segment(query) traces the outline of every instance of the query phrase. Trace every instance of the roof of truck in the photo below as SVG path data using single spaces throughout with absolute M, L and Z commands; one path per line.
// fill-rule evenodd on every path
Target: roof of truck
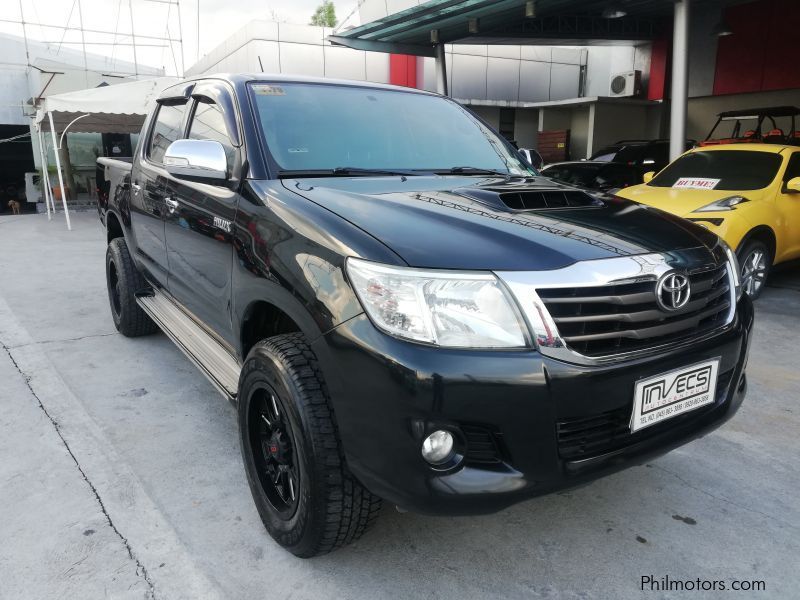
M 158 98 L 162 99 L 176 96 L 175 89 L 196 82 L 206 80 L 219 80 L 226 81 L 234 85 L 252 82 L 277 83 L 308 83 L 362 87 L 433 95 L 433 93 L 425 90 L 387 84 L 376 83 L 360 80 L 352 80 L 293 75 L 262 73 L 216 73 L 191 77 L 187 78 L 164 90 Z

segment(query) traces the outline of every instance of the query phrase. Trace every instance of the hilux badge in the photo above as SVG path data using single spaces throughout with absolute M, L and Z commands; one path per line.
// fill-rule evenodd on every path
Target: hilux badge
M 232 225 L 230 221 L 219 217 L 214 217 L 214 226 L 221 229 L 227 233 L 231 233 Z
M 656 297 L 657 303 L 664 311 L 675 311 L 685 306 L 689 301 L 691 290 L 688 276 L 678 272 L 672 271 L 663 276 L 659 281 L 656 288 Z

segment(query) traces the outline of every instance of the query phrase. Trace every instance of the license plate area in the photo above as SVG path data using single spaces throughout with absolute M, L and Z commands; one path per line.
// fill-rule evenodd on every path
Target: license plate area
M 714 403 L 720 361 L 718 357 L 637 381 L 635 387 L 633 409 L 629 428 L 632 433 L 709 404 Z

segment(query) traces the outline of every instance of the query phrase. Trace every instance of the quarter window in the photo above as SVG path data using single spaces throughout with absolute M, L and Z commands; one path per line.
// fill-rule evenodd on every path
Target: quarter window
M 169 145 L 173 142 L 182 138 L 182 129 L 183 119 L 186 109 L 186 104 L 182 105 L 160 105 L 158 111 L 148 147 L 147 155 L 150 160 L 157 163 L 163 163 L 163 157 Z
M 784 176 L 783 181 L 786 182 L 794 178 L 800 177 L 800 152 L 795 152 L 791 157 L 787 166 Z

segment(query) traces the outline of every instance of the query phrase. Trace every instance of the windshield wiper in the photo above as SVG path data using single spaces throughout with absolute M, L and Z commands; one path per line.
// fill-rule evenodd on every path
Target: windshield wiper
M 504 172 L 497 170 L 485 168 L 466 166 L 457 166 L 446 170 L 436 171 L 437 174 L 455 174 L 478 175 L 495 175 L 507 179 L 515 176 L 509 172 Z
M 412 170 L 394 169 L 379 169 L 352 167 L 337 167 L 332 169 L 284 170 L 279 170 L 277 174 L 279 178 L 300 177 L 327 177 L 369 175 L 410 176 L 418 176 L 421 174 Z
M 354 175 L 362 174 L 391 175 L 417 176 L 420 174 L 412 170 L 394 169 L 362 168 L 356 167 L 337 167 L 333 170 L 335 174 Z

